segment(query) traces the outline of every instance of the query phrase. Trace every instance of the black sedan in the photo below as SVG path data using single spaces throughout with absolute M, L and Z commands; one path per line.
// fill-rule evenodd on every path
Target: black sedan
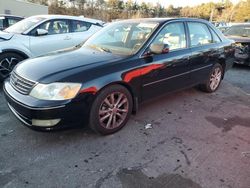
M 140 103 L 146 100 L 162 94 L 197 85 L 206 92 L 214 92 L 218 88 L 226 70 L 232 66 L 234 53 L 233 43 L 212 25 L 206 21 L 198 19 L 190 19 L 186 18 L 180 19 L 155 18 L 149 19 L 127 20 L 109 24 L 86 41 L 83 45 L 45 56 L 26 60 L 16 66 L 12 72 L 10 78 L 4 82 L 4 92 L 10 109 L 24 124 L 32 128 L 42 130 L 53 130 L 79 123 L 84 124 L 88 123 L 93 130 L 102 134 L 111 134 L 121 129 L 127 122 L 131 113 L 136 112 Z

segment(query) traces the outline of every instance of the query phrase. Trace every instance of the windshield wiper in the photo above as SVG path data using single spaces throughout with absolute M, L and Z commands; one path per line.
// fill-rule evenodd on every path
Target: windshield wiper
M 240 36 L 242 37 L 250 37 L 248 36 L 243 34 L 243 35 Z
M 102 47 L 97 47 L 103 51 L 110 53 L 112 53 L 110 49 Z
M 96 49 L 100 51 L 103 51 L 108 53 L 112 53 L 113 52 L 109 49 L 101 46 L 91 45 L 90 46 L 90 47 Z

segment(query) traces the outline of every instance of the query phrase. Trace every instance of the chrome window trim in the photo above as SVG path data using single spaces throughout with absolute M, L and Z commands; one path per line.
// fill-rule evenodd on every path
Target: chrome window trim
M 172 49 L 169 53 L 177 51 L 189 49 L 192 50 L 194 48 L 201 47 L 205 47 L 211 45 L 219 44 L 223 43 L 223 40 L 221 38 L 213 28 L 208 24 L 200 21 L 188 20 L 170 20 L 172 21 L 168 21 L 164 24 L 161 27 L 157 32 L 153 38 L 148 42 L 148 45 L 147 45 L 139 56 L 139 58 L 144 58 L 144 55 L 146 50 L 150 45 L 152 42 L 160 32 L 165 26 L 171 23 L 180 22 L 182 22 L 183 23 L 185 28 L 186 42 L 186 48 L 182 48 L 173 50 Z M 192 47 L 189 43 L 188 45 L 188 41 L 190 37 L 189 35 L 188 22 L 195 22 L 199 23 L 204 24 L 207 26 L 210 33 L 212 35 L 209 29 L 211 28 L 217 35 L 221 41 L 217 43 L 213 43 L 215 42 L 205 44 L 198 46 L 194 46 Z

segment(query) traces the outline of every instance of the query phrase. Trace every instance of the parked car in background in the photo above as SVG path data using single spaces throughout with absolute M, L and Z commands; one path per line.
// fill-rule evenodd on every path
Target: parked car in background
M 3 30 L 22 20 L 23 19 L 25 18 L 23 17 L 11 15 L 0 15 L 0 30 Z
M 214 24 L 213 25 L 223 33 L 231 26 L 227 23 L 225 22 L 216 22 L 214 21 L 210 23 Z
M 249 65 L 250 67 L 250 23 L 242 23 L 244 24 L 239 24 L 231 26 L 229 29 L 224 32 L 225 36 L 230 39 L 232 39 L 236 42 L 235 57 L 235 63 L 238 64 L 242 64 Z
M 81 47 L 56 53 L 50 55 L 26 60 L 16 66 L 12 72 L 10 78 L 6 79 L 4 85 L 4 92 L 11 110 L 23 123 L 32 128 L 42 130 L 49 130 L 62 128 L 77 123 L 88 123 L 93 130 L 102 134 L 110 134 L 119 130 L 126 124 L 132 111 L 136 113 L 139 103 L 162 94 L 197 85 L 206 92 L 212 92 L 216 91 L 227 69 L 232 66 L 234 53 L 233 41 L 228 39 L 211 24 L 205 20 L 184 18 L 180 19 L 152 18 L 150 19 L 140 19 L 121 21 L 109 24 L 86 41 Z
M 216 28 L 218 29 L 223 33 L 227 31 L 230 27 L 231 26 L 221 26 Z
M 91 19 L 87 18 L 70 16 L 58 15 L 41 15 L 29 17 L 23 20 L 6 29 L 2 32 L 0 32 L 0 80 L 5 79 L 9 74 L 15 65 L 24 59 L 37 56 L 43 55 L 49 52 L 66 48 L 71 47 L 77 45 L 88 38 L 103 27 L 103 22 L 100 20 Z
M 218 22 L 215 21 L 211 22 L 214 26 L 218 28 L 219 27 L 224 27 L 229 26 L 228 23 L 224 22 Z

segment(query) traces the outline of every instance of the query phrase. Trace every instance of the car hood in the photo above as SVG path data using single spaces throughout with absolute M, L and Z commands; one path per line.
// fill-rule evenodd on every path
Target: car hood
M 226 37 L 233 40 L 237 43 L 250 43 L 250 37 L 245 37 L 235 36 L 231 36 L 227 35 Z
M 14 34 L 13 33 L 9 33 L 2 31 L 0 31 L 0 38 L 3 39 L 8 40 L 12 38 Z
M 121 56 L 115 55 L 111 53 L 97 51 L 86 47 L 74 49 L 68 49 L 64 51 L 55 52 L 48 55 L 26 60 L 16 66 L 14 70 L 17 74 L 27 79 L 38 82 L 43 83 L 47 83 L 59 81 L 73 81 L 75 80 L 66 79 L 64 78 L 74 77 L 81 72 L 85 71 L 100 64 L 116 61 L 123 58 Z

